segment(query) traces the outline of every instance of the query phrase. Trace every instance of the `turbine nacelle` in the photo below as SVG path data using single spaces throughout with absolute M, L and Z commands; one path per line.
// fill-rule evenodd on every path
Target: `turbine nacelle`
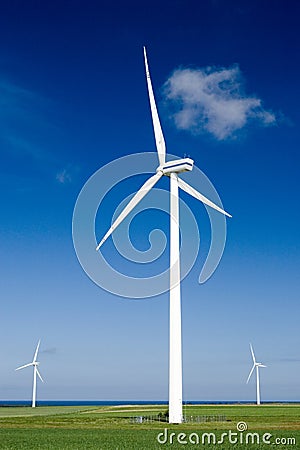
M 192 171 L 194 162 L 191 158 L 183 158 L 185 159 L 180 159 L 171 161 L 163 164 L 158 167 L 156 171 L 161 172 L 165 175 L 169 175 L 171 173 L 179 173 L 188 171 Z

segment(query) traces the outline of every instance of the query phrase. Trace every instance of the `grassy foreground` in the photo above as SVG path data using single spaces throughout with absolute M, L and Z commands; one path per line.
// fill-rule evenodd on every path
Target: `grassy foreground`
M 252 405 L 214 405 L 184 406 L 184 413 L 188 416 L 198 417 L 199 423 L 188 423 L 173 425 L 155 420 L 150 422 L 136 423 L 131 419 L 135 416 L 151 416 L 156 419 L 158 413 L 166 411 L 166 406 L 123 406 L 97 407 L 93 406 L 79 407 L 38 407 L 34 409 L 27 407 L 0 407 L 0 449 L 30 450 L 84 450 L 88 449 L 107 450 L 147 450 L 169 448 L 176 449 L 183 448 L 187 449 L 196 448 L 222 450 L 235 449 L 239 450 L 290 449 L 300 449 L 300 405 L 263 405 L 259 407 Z M 246 423 L 247 430 L 236 429 L 239 422 Z M 239 425 L 242 429 L 246 425 Z

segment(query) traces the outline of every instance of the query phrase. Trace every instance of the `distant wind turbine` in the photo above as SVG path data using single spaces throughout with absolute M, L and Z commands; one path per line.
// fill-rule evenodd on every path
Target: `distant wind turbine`
M 155 185 L 161 177 L 165 175 L 170 178 L 170 289 L 169 356 L 169 423 L 181 423 L 183 419 L 182 412 L 182 352 L 181 329 L 181 295 L 180 291 L 179 222 L 179 214 L 178 191 L 180 188 L 192 196 L 230 218 L 231 216 L 200 193 L 180 178 L 178 176 L 179 173 L 192 170 L 194 161 L 189 158 L 180 159 L 168 162 L 166 162 L 166 146 L 157 110 L 148 65 L 145 46 L 144 48 L 144 56 L 146 77 L 156 145 L 158 156 L 159 164 L 154 175 L 150 177 L 133 197 L 111 226 L 98 245 L 96 249 L 97 251 L 120 224 L 133 209 Z
M 19 367 L 15 369 L 16 371 L 31 366 L 33 366 L 33 383 L 32 402 L 32 407 L 36 407 L 36 388 L 37 374 L 38 376 L 42 382 L 44 382 L 38 369 L 38 365 L 40 364 L 37 360 L 38 352 L 40 344 L 40 340 L 39 339 L 34 355 L 33 360 L 32 362 Z
M 252 356 L 253 362 L 253 366 L 250 372 L 247 381 L 247 385 L 254 370 L 255 368 L 256 370 L 256 380 L 257 398 L 257 405 L 260 405 L 260 388 L 259 369 L 261 367 L 263 368 L 268 367 L 256 361 L 253 349 L 251 343 L 250 344 L 250 348 Z

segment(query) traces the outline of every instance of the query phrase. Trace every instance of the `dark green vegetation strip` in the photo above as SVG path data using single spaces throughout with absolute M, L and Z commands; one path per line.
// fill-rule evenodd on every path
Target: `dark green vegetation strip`
M 225 420 L 221 422 L 197 423 L 187 423 L 179 425 L 170 425 L 163 422 L 155 421 L 148 423 L 131 423 L 130 418 L 134 416 L 157 416 L 158 413 L 167 410 L 165 406 L 80 407 L 41 407 L 34 410 L 30 408 L 0 408 L 0 449 L 19 450 L 61 450 L 83 450 L 87 449 L 108 450 L 152 450 L 168 448 L 177 449 L 197 448 L 211 450 L 228 450 L 233 448 L 237 450 L 261 450 L 273 448 L 277 450 L 300 449 L 300 405 L 279 405 L 243 406 L 237 405 L 221 406 L 187 406 L 183 409 L 188 416 L 224 416 Z M 201 442 L 201 437 L 204 432 L 214 433 L 219 440 L 223 432 L 237 432 L 237 423 L 242 421 L 247 424 L 248 430 L 242 433 L 256 432 L 261 436 L 267 432 L 272 434 L 272 444 L 276 438 L 287 439 L 292 438 L 296 439 L 296 444 L 286 443 L 275 445 L 261 444 L 232 444 L 225 439 L 223 444 L 208 444 L 207 439 L 204 446 Z M 159 444 L 157 440 L 158 433 L 164 433 L 167 429 L 167 443 Z M 200 444 L 191 444 L 188 439 L 192 433 L 196 433 L 200 438 Z M 177 440 L 179 433 L 185 433 L 188 444 L 180 444 Z M 170 438 L 171 432 L 176 433 Z

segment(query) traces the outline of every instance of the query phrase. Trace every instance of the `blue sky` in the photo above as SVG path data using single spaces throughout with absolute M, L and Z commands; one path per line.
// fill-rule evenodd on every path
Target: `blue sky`
M 0 399 L 28 399 L 31 394 L 31 371 L 14 372 L 14 368 L 29 361 L 39 338 L 41 342 L 40 362 L 45 384 L 38 386 L 38 399 L 168 399 L 168 294 L 144 300 L 125 299 L 106 292 L 88 278 L 78 262 L 72 242 L 72 216 L 76 200 L 83 186 L 93 173 L 111 161 L 130 154 L 155 151 L 155 147 L 144 70 L 142 47 L 147 46 L 150 68 L 168 152 L 177 156 L 190 155 L 215 186 L 225 207 L 234 217 L 227 221 L 227 243 L 221 263 L 209 281 L 199 286 L 198 278 L 209 247 L 210 229 L 206 211 L 197 201 L 182 195 L 201 227 L 201 248 L 194 267 L 182 283 L 182 295 L 184 400 L 251 400 L 255 398 L 254 380 L 245 384 L 251 365 L 249 342 L 253 344 L 258 359 L 269 367 L 262 372 L 262 400 L 300 400 L 299 275 L 299 110 L 297 100 L 299 96 L 299 6 L 296 2 L 212 0 L 208 1 L 114 2 L 109 5 L 92 2 L 10 2 L 2 6 L 0 22 L 1 282 L 1 348 Z M 118 204 L 147 179 L 142 175 L 115 189 L 98 215 L 99 236 L 104 233 Z M 168 237 L 167 217 L 143 212 L 133 225 L 132 237 L 140 251 L 148 247 L 148 233 L 159 224 Z M 132 269 L 126 260 L 113 253 L 112 242 L 102 252 L 124 273 Z M 167 252 L 157 264 L 158 271 L 167 264 Z M 168 189 L 163 179 L 159 188 Z

